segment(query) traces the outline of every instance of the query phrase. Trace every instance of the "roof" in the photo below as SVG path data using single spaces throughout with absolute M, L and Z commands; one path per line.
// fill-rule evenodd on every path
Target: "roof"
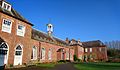
M 32 37 L 31 38 L 35 40 L 46 42 L 58 45 L 63 46 L 68 46 L 68 44 L 64 41 L 53 36 L 49 36 L 49 35 L 41 31 L 40 31 L 33 29 L 32 30 Z
M 82 42 L 83 47 L 97 47 L 106 46 L 99 40 L 94 40 L 96 41 L 92 41 Z
M 0 12 L 1 12 L 12 17 L 22 21 L 25 22 L 30 25 L 33 26 L 33 24 L 29 22 L 22 16 L 15 10 L 12 8 L 11 7 L 11 11 L 5 10 L 7 9 L 2 8 L 2 1 L 0 1 Z M 8 3 L 8 2 L 7 1 L 7 3 Z M 10 3 L 9 2 L 9 4 L 10 4 Z

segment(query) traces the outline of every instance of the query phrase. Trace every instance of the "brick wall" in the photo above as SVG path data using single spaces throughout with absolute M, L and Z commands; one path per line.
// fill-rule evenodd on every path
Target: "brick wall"
M 69 60 L 73 60 L 74 50 L 71 48 L 59 46 L 57 45 L 44 42 L 40 42 L 36 40 L 32 40 L 32 45 L 40 48 L 40 49 L 37 49 L 38 53 L 37 56 L 39 57 L 40 56 L 41 58 L 41 55 L 38 55 L 42 53 L 41 52 L 41 48 L 45 48 L 45 52 L 46 50 L 45 55 L 45 59 L 43 60 L 44 59 L 40 59 L 40 62 L 54 62 L 60 60 L 61 60 L 61 56 L 63 52 L 58 52 L 59 49 L 63 48 L 65 50 L 64 55 L 64 60 L 66 60 L 66 52 L 69 51 L 67 52 L 71 53 L 71 57 L 73 57 Z M 51 60 L 48 59 L 48 53 L 49 49 L 52 49 L 52 53 Z
M 6 15 L 2 13 L 0 13 L 0 36 L 8 45 L 9 51 L 8 55 L 9 53 L 8 58 L 8 64 L 13 64 L 14 63 L 14 59 L 15 51 L 16 46 L 20 44 L 21 45 L 23 45 L 23 60 L 22 58 L 23 63 L 25 63 L 29 61 L 30 59 L 30 54 L 28 54 L 29 49 L 30 51 L 31 43 L 31 25 L 28 24 L 23 22 L 11 17 Z M 12 29 L 11 33 L 8 33 L 1 31 L 2 27 L 2 23 L 3 19 L 10 19 L 12 22 Z M 25 26 L 26 28 L 25 32 L 25 36 L 24 37 L 18 36 L 16 35 L 17 29 L 17 25 L 19 22 Z

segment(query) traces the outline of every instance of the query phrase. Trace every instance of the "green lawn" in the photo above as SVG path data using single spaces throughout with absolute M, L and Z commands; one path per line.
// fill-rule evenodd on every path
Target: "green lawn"
M 73 65 L 79 70 L 120 70 L 120 63 L 80 63 L 78 64 Z
M 53 63 L 48 63 L 46 64 L 37 64 L 36 66 L 48 68 L 52 68 L 57 64 Z

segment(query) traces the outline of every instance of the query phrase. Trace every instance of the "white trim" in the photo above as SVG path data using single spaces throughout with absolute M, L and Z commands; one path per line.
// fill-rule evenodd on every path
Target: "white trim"
M 66 60 L 69 60 L 69 51 L 67 51 L 66 54 Z
M 7 9 L 5 10 L 11 11 L 11 5 L 9 4 L 4 1 L 2 3 L 2 8 Z M 4 4 L 6 4 L 6 8 L 4 8 Z M 9 10 L 8 8 L 9 5 Z
M 85 48 L 85 52 L 88 52 L 88 48 Z
M 35 46 L 33 46 L 32 48 L 32 52 L 33 52 L 33 48 L 35 47 L 36 51 L 35 50 L 36 56 L 36 57 L 33 56 L 33 54 L 34 53 L 31 54 L 33 57 L 34 58 L 30 60 L 37 60 L 37 47 Z
M 16 52 L 16 48 L 20 45 L 21 49 L 22 47 L 21 59 L 21 64 L 19 65 L 22 65 L 22 61 L 23 53 L 23 45 L 19 44 L 17 44 L 15 48 L 13 49 L 15 49 L 14 54 L 14 65 L 16 65 L 15 62 L 16 54 L 15 56 Z
M 92 48 L 90 48 L 90 52 L 92 52 Z
M 52 60 L 52 48 L 50 48 L 48 52 L 48 60 Z
M 101 46 L 99 49 L 100 53 L 102 50 Z
M 12 23 L 11 19 L 3 19 L 2 22 L 2 29 L 0 29 L 4 32 L 11 33 L 12 29 Z M 7 21 L 11 22 L 10 26 L 8 26 L 4 24 L 4 20 Z M 6 28 L 6 29 L 5 30 L 5 28 Z M 8 28 L 9 28 L 9 29 L 8 30 Z
M 46 50 L 43 46 L 41 49 L 41 55 L 42 53 L 41 58 L 42 56 L 41 60 L 45 60 L 46 56 Z M 44 49 L 44 57 L 43 59 L 43 55 L 42 51 L 43 53 L 42 49 Z
M 25 33 L 25 29 L 26 29 L 25 25 L 22 24 L 17 24 L 17 30 L 16 28 L 17 32 L 16 34 L 19 36 L 20 36 L 24 37 Z M 20 26 L 18 25 L 23 26 L 23 30 L 18 29 L 18 26 Z
M 8 64 L 8 60 L 9 56 L 8 58 L 9 54 L 9 46 L 6 42 L 2 42 L 5 43 L 7 46 L 7 55 L 6 64 Z M 5 64 L 5 63 L 4 62 L 4 64 Z

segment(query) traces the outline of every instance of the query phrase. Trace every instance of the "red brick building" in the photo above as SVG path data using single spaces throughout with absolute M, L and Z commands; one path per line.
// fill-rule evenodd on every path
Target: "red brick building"
M 33 24 L 32 24 L 29 22 L 24 18 L 17 12 L 12 8 L 12 5 L 7 2 L 3 1 L 0 1 L 0 66 L 4 64 L 9 65 L 11 64 L 16 65 L 22 65 L 24 63 L 28 63 L 32 61 L 33 62 L 51 62 L 61 60 L 69 60 L 73 61 L 74 50 L 71 48 L 69 46 L 66 42 L 53 36 L 52 35 L 52 29 L 51 24 L 47 24 L 48 28 L 47 27 L 48 34 L 46 34 L 42 32 L 32 29 Z
M 103 44 L 100 40 L 90 41 L 84 42 L 80 42 L 80 40 L 77 41 L 73 39 L 72 40 L 68 40 L 68 37 L 66 40 L 68 44 L 74 48 L 74 52 L 76 53 L 74 53 L 77 57 L 77 58 L 82 60 L 83 61 L 107 61 L 107 49 L 106 45 Z
M 86 47 L 89 48 L 91 47 L 86 46 L 86 44 L 79 41 L 72 40 L 72 41 L 67 40 L 65 41 L 62 40 L 53 36 L 52 34 L 53 32 L 53 28 L 52 24 L 47 24 L 47 33 L 42 32 L 38 30 L 36 30 L 32 28 L 33 24 L 28 21 L 12 8 L 12 5 L 5 1 L 0 1 L 0 66 L 4 65 L 2 64 L 11 65 L 21 65 L 25 63 L 29 63 L 32 62 L 36 63 L 37 62 L 41 63 L 46 62 L 55 62 L 61 60 L 69 60 L 73 61 L 73 57 L 74 53 L 78 58 L 83 60 L 84 59 L 84 55 L 89 55 L 89 53 L 87 53 L 84 51 Z M 103 54 L 106 56 L 102 58 L 105 59 L 107 58 L 106 49 L 104 49 L 104 52 L 97 52 L 99 51 L 92 52 L 94 53 L 101 56 L 97 56 L 98 58 L 95 59 L 102 59 L 101 55 L 102 56 Z M 101 46 L 97 45 L 96 47 L 92 47 L 94 51 L 94 48 L 100 48 L 98 47 L 105 48 L 107 47 L 105 46 Z

